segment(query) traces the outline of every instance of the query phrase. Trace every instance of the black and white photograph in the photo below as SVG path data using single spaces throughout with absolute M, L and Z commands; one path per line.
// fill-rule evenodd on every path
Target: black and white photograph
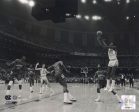
M 139 112 L 139 0 L 0 0 L 0 112 Z

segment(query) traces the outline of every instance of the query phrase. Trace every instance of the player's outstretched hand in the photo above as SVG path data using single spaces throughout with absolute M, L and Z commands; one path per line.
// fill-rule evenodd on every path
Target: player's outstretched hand
M 38 63 L 35 64 L 38 65 L 39 65 L 39 61 Z

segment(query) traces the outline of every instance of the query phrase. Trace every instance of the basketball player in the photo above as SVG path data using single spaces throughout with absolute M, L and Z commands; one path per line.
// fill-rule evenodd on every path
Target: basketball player
M 12 69 L 10 74 L 10 78 L 7 88 L 5 99 L 9 100 L 8 99 L 10 100 L 11 96 L 10 89 L 11 91 L 11 86 L 13 85 L 13 81 L 15 77 L 18 81 L 19 87 L 19 97 L 18 95 L 19 99 L 21 97 L 22 89 L 22 81 L 24 69 L 26 65 L 26 64 L 25 62 L 26 58 L 24 55 L 21 59 L 17 59 L 11 63 L 8 64 L 8 67 L 9 65 Z
M 66 68 L 62 61 L 57 61 L 59 62 L 54 63 L 52 66 L 48 67 L 48 70 L 52 72 L 53 72 L 54 75 L 57 81 L 58 82 L 63 86 L 64 98 L 64 103 L 67 104 L 72 104 L 72 101 L 76 101 L 76 99 L 70 94 L 68 89 L 67 86 L 66 78 L 65 78 L 64 74 L 69 72 Z
M 125 87 L 125 79 L 126 79 L 124 74 L 122 72 L 121 77 L 121 86 L 124 87 Z
M 97 33 L 97 39 L 101 47 L 102 45 L 103 48 L 107 48 L 108 50 L 109 63 L 108 64 L 107 82 L 105 90 L 112 91 L 114 89 L 115 85 L 115 73 L 117 68 L 119 64 L 118 65 L 117 53 L 116 46 L 112 43 L 111 42 L 108 46 L 105 41 L 102 37 L 102 33 L 103 32 L 99 31 Z M 112 82 L 110 86 L 110 83 L 110 79 L 112 79 Z
M 129 79 L 130 87 L 132 87 L 133 89 L 134 85 L 134 78 L 133 74 L 131 74 L 129 75 Z
M 35 74 L 35 69 L 34 69 L 32 64 L 31 64 L 28 69 L 29 82 L 30 86 L 30 93 L 33 93 L 34 80 Z
M 97 83 L 96 81 L 97 85 L 97 95 L 98 95 L 96 99 L 95 100 L 96 102 L 100 102 L 101 97 L 100 90 L 105 87 L 105 80 L 106 82 L 105 76 L 106 72 L 104 69 L 103 71 L 100 65 L 98 65 L 98 69 L 95 74 L 94 79 L 97 79 Z M 121 102 L 121 100 L 117 93 L 113 90 L 112 91 L 111 90 L 112 94 L 116 96 L 120 104 Z
M 53 93 L 54 92 L 50 87 L 50 86 L 49 82 L 47 78 L 47 74 L 49 73 L 45 67 L 45 64 L 42 64 L 42 68 L 38 68 L 39 63 L 37 63 L 35 67 L 35 70 L 39 70 L 40 72 L 40 77 L 41 83 L 40 92 L 38 93 L 43 94 L 45 88 L 46 89 L 51 89 L 49 90 Z

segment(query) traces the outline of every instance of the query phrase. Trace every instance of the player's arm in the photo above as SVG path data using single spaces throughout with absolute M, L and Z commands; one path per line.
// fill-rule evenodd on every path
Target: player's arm
M 61 60 L 61 65 L 63 68 L 65 72 L 70 73 L 65 66 Z
M 37 63 L 35 67 L 35 70 L 41 70 L 43 68 L 38 68 L 39 63 Z
M 69 72 L 65 66 L 64 64 L 62 65 L 65 71 L 68 72 Z
M 20 60 L 18 59 L 15 60 L 8 64 L 10 66 L 11 66 L 18 62 Z
M 51 71 L 55 68 L 53 66 L 49 66 L 47 69 L 49 71 Z
M 112 45 L 114 46 L 110 46 L 105 42 L 107 41 L 103 38 L 102 37 L 102 32 L 101 31 L 97 31 L 97 40 L 100 46 L 104 48 L 116 48 L 116 46 Z
M 100 45 L 104 48 L 115 48 L 117 47 L 113 45 L 111 46 L 107 45 L 106 41 L 104 40 L 106 39 L 101 39 L 99 43 L 100 43 Z
M 96 71 L 95 74 L 93 78 L 94 83 L 96 83 L 98 74 L 97 73 Z
M 98 42 L 100 46 L 104 48 L 109 48 L 113 46 L 108 46 L 105 39 L 101 37 L 97 37 Z
M 135 81 L 133 73 L 132 75 L 133 81 Z
M 54 72 L 54 68 L 52 64 L 51 67 L 50 65 L 47 69 L 47 71 L 50 73 Z
M 93 78 L 96 79 L 97 75 L 97 72 L 96 72 Z
M 53 64 L 52 66 L 48 67 L 47 70 L 51 76 L 52 75 L 53 75 L 55 71 L 54 70 Z
M 50 73 L 46 68 L 46 72 L 47 74 Z
M 46 69 L 46 75 L 52 73 Z
M 117 57 L 117 50 L 114 50 L 116 55 Z
M 17 59 L 13 61 L 9 64 L 11 65 L 15 64 L 18 60 L 19 59 Z
M 100 46 L 104 48 L 107 46 L 106 42 L 105 41 L 103 37 L 102 39 L 102 32 L 101 31 L 97 31 L 97 40 Z
M 28 71 L 29 69 L 28 65 L 29 67 L 29 63 L 24 62 L 23 65 L 23 69 L 24 71 Z

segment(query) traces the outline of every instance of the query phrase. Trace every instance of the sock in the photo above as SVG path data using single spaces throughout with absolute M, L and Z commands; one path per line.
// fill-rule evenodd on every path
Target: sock
M 34 91 L 33 90 L 33 87 L 30 87 L 30 92 Z
M 40 93 L 42 93 L 42 87 L 40 87 Z
M 101 95 L 99 94 L 101 93 L 97 93 L 98 97 L 96 98 L 100 100 Z
M 64 102 L 68 101 L 68 93 L 66 91 L 64 94 Z
M 19 85 L 19 89 L 21 90 L 22 89 L 22 85 Z
M 118 94 L 115 95 L 120 103 L 122 102 L 122 101 Z
M 112 80 L 111 88 L 114 88 L 115 86 L 115 80 Z
M 110 87 L 110 81 L 111 80 L 107 79 L 107 83 L 106 88 Z

